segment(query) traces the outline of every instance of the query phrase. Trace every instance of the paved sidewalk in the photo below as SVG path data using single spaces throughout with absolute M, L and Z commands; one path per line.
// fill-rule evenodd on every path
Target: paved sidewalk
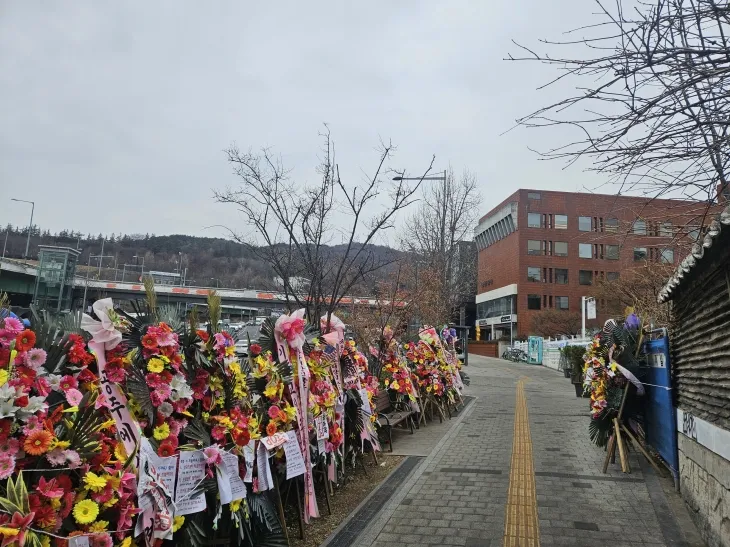
M 401 453 L 426 456 L 353 544 L 358 546 L 451 545 L 474 547 L 506 545 L 621 545 L 696 546 L 684 540 L 688 523 L 681 504 L 667 497 L 658 476 L 633 453 L 631 457 L 632 474 L 623 474 L 618 465 L 611 465 L 606 476 L 600 472 L 605 452 L 591 444 L 588 438 L 587 400 L 576 398 L 571 384 L 554 370 L 470 355 L 468 395 L 477 397 L 464 411 L 443 426 L 431 425 L 411 435 L 399 435 L 394 444 Z M 679 526 L 670 507 L 677 508 L 683 526 Z

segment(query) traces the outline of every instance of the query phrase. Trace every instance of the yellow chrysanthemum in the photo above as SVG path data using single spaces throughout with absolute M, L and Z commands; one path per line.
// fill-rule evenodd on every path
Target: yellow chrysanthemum
M 61 441 L 57 439 L 56 440 L 53 446 L 54 450 L 56 448 L 64 450 L 70 447 L 70 442 L 68 441 Z
M 96 522 L 95 522 L 89 526 L 88 531 L 91 532 L 99 533 L 107 531 L 109 525 L 108 521 L 101 520 Z
M 239 510 L 241 503 L 242 500 L 238 499 L 240 500 L 235 500 L 230 503 L 230 510 L 231 512 L 235 512 Z
M 163 440 L 167 438 L 170 434 L 170 429 L 168 423 L 164 423 L 159 426 L 154 428 L 153 435 L 156 440 Z
M 116 497 L 112 497 L 108 502 L 104 503 L 102 507 L 105 509 L 107 509 L 118 503 L 119 499 Z
M 95 521 L 99 514 L 99 507 L 97 503 L 89 499 L 85 499 L 76 503 L 73 510 L 73 515 L 78 524 L 90 524 Z
M 157 358 L 153 358 L 148 361 L 147 366 L 148 371 L 155 373 L 161 373 L 164 369 L 164 363 L 161 359 Z
M 117 546 L 120 547 L 131 547 L 132 543 L 132 539 L 131 537 L 127 537 Z
M 268 398 L 273 398 L 277 393 L 277 386 L 274 384 L 271 385 L 266 387 L 264 391 L 264 395 Z
M 174 531 L 172 532 L 177 532 L 182 526 L 184 524 L 185 518 L 184 516 L 179 516 L 179 515 L 174 517 L 172 530 Z
M 85 475 L 83 480 L 86 486 L 86 488 L 94 492 L 99 492 L 105 488 L 107 484 L 107 479 L 92 472 L 87 472 Z
M 40 543 L 41 547 L 50 547 L 51 543 L 50 536 L 43 534 L 40 538 Z
M 125 448 L 122 442 L 118 442 L 115 446 L 114 451 L 114 455 L 117 460 L 121 462 L 125 462 L 128 456 Z
M 17 529 L 4 526 L 0 526 L 0 534 L 4 537 L 13 537 L 17 535 L 17 534 L 21 531 Z

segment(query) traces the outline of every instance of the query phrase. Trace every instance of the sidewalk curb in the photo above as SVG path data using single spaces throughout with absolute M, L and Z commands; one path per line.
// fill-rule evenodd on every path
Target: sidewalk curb
M 472 412 L 480 398 L 479 396 L 473 396 L 472 402 L 458 416 L 454 425 L 434 447 L 430 454 L 412 471 L 409 477 L 397 493 L 392 496 L 370 523 L 368 530 L 359 536 L 353 544 L 353 547 L 370 547 L 376 539 L 401 502 L 408 494 L 423 473 L 436 459 L 441 457 L 448 444 L 461 430 L 462 423 Z

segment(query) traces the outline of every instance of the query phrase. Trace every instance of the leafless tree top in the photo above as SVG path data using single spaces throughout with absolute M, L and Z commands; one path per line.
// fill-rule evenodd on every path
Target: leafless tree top
M 539 152 L 544 159 L 564 159 L 570 164 L 585 156 L 590 163 L 590 169 L 608 175 L 608 181 L 620 185 L 620 193 L 631 191 L 653 197 L 681 196 L 711 201 L 715 200 L 719 190 L 728 188 L 730 105 L 730 4 L 724 0 L 657 0 L 653 2 L 632 2 L 630 10 L 619 0 L 612 3 L 596 0 L 599 21 L 568 33 L 569 38 L 558 42 L 541 40 L 550 53 L 541 54 L 526 45 L 517 44 L 525 54 L 509 56 L 510 60 L 529 60 L 555 65 L 562 73 L 544 87 L 559 81 L 569 81 L 575 85 L 575 94 L 519 119 L 517 123 L 529 127 L 572 125 L 580 136 L 575 140 Z M 579 56 L 562 56 L 562 50 L 580 51 Z

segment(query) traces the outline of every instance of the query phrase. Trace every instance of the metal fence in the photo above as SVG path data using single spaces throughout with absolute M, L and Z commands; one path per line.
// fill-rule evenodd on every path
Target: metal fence
M 591 343 L 591 338 L 576 338 L 560 340 L 543 339 L 543 352 L 542 365 L 557 370 L 562 370 L 564 364 L 561 359 L 561 355 L 560 349 L 566 346 L 572 345 L 581 346 L 586 346 Z M 528 352 L 528 342 L 515 342 L 512 347 Z

